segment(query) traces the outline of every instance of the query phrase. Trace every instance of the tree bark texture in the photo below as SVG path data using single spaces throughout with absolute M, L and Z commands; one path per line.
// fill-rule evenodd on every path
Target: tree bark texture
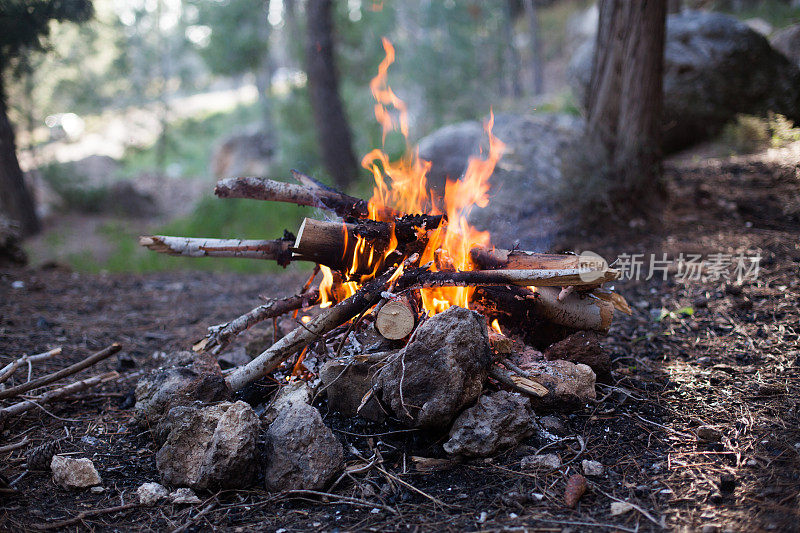
M 661 193 L 660 180 L 660 120 L 663 97 L 663 61 L 666 19 L 666 0 L 644 0 L 633 2 L 625 0 L 601 0 L 599 4 L 600 18 L 594 61 L 587 104 L 587 131 L 591 139 L 603 148 L 611 174 L 616 177 L 609 195 L 613 201 L 625 200 L 644 208 Z
M 37 233 L 41 227 L 35 210 L 33 197 L 26 185 L 16 154 L 15 133 L 8 117 L 5 99 L 5 88 L 0 77 L 0 211 L 5 212 L 8 217 L 19 224 L 22 235 L 27 236 Z
M 332 12 L 332 0 L 309 0 L 306 6 L 307 20 L 306 67 L 310 100 L 316 125 L 319 144 L 326 169 L 337 184 L 342 187 L 346 186 L 358 175 L 358 166 L 352 144 L 352 135 L 339 92 L 339 85 L 334 56 L 334 42 Z

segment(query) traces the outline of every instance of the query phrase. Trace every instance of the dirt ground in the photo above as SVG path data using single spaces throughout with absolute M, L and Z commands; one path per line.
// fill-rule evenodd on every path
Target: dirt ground
M 622 227 L 607 236 L 589 235 L 562 240 L 562 248 L 596 251 L 609 257 L 643 252 L 645 275 L 650 254 L 675 258 L 680 254 L 761 254 L 758 279 L 738 284 L 719 279 L 677 281 L 674 270 L 666 279 L 620 281 L 617 287 L 633 307 L 634 315 L 618 317 L 606 341 L 615 365 L 611 380 L 598 384 L 598 401 L 571 412 L 536 412 L 556 416 L 564 427 L 555 443 L 532 436 L 522 447 L 493 458 L 446 465 L 437 470 L 421 469 L 410 456 L 444 457 L 440 437 L 326 416 L 355 464 L 353 449 L 369 456 L 380 449 L 387 476 L 376 470 L 352 476 L 326 497 L 290 497 L 260 490 L 199 493 L 202 503 L 193 506 L 163 505 L 145 508 L 134 505 L 117 512 L 101 514 L 96 511 L 136 502 L 136 487 L 145 482 L 158 480 L 151 437 L 133 427 L 130 394 L 139 375 L 158 365 L 155 353 L 187 348 L 212 324 L 222 322 L 258 304 L 260 295 L 281 295 L 302 285 L 302 274 L 266 277 L 183 272 L 149 275 L 88 276 L 59 269 L 17 269 L 0 272 L 0 365 L 20 355 L 63 345 L 63 357 L 35 367 L 35 374 L 78 359 L 115 341 L 125 345 L 120 355 L 100 365 L 99 370 L 119 370 L 120 378 L 97 389 L 10 421 L 0 437 L 0 446 L 28 439 L 26 447 L 0 455 L 0 471 L 15 491 L 0 492 L 0 529 L 22 532 L 78 517 L 66 529 L 166 531 L 253 530 L 309 531 L 336 530 L 411 531 L 427 530 L 644 531 L 667 529 L 687 531 L 800 531 L 800 344 L 797 337 L 800 324 L 800 162 L 750 158 L 671 162 L 667 169 L 671 202 L 660 223 L 644 227 Z M 54 485 L 49 471 L 26 471 L 24 452 L 53 441 L 61 452 L 92 458 L 103 479 L 103 492 L 71 492 Z M 584 458 L 605 464 L 604 475 L 589 478 L 589 489 L 574 510 L 563 506 L 566 477 L 578 471 Z M 564 461 L 562 469 L 540 474 L 520 471 L 520 458 L 544 447 Z M 719 429 L 719 441 L 703 441 L 696 436 L 700 425 Z M 634 507 L 624 514 L 611 515 L 613 502 L 630 502 Z

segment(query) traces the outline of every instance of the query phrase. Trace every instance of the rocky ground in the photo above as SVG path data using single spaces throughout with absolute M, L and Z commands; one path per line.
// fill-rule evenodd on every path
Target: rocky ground
M 58 269 L 6 269 L 0 275 L 0 364 L 20 355 L 63 345 L 63 356 L 33 369 L 38 373 L 72 362 L 117 340 L 125 346 L 118 356 L 100 365 L 100 370 L 119 370 L 120 379 L 10 422 L 3 431 L 0 446 L 28 439 L 25 447 L 0 454 L 0 471 L 14 490 L 1 492 L 0 528 L 21 531 L 72 520 L 67 527 L 154 530 L 492 530 L 531 527 L 549 531 L 618 530 L 701 529 L 705 531 L 790 531 L 798 529 L 800 450 L 798 400 L 800 369 L 798 275 L 800 264 L 800 167 L 794 159 L 747 158 L 673 163 L 667 169 L 672 200 L 658 225 L 620 228 L 557 240 L 559 249 L 592 250 L 609 257 L 645 253 L 642 279 L 620 282 L 618 288 L 634 308 L 633 316 L 618 318 L 604 343 L 612 358 L 612 374 L 597 386 L 597 400 L 572 411 L 536 408 L 554 441 L 537 432 L 518 447 L 493 458 L 454 462 L 443 451 L 444 436 L 343 418 L 328 411 L 322 398 L 316 402 L 343 448 L 351 474 L 328 495 L 274 493 L 260 488 L 244 491 L 197 491 L 199 503 L 162 502 L 154 507 L 139 507 L 136 491 L 142 483 L 159 481 L 152 435 L 133 426 L 132 391 L 139 376 L 160 364 L 163 354 L 186 348 L 210 325 L 221 322 L 259 303 L 259 294 L 281 295 L 303 284 L 303 273 L 266 277 L 182 272 L 170 274 L 90 276 Z M 677 281 L 675 271 L 645 281 L 650 254 L 675 258 L 680 254 L 761 254 L 759 278 L 739 285 L 720 279 Z M 92 459 L 102 480 L 101 489 L 71 491 L 56 484 L 48 468 L 27 468 L 25 454 L 47 442 L 67 457 Z M 588 472 L 588 490 L 573 510 L 564 505 L 565 482 L 575 472 Z M 536 466 L 528 457 L 554 454 Z M 369 457 L 379 462 L 361 471 Z

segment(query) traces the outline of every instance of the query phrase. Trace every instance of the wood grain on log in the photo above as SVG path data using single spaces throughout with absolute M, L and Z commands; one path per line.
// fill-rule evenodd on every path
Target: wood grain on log
M 579 256 L 568 254 L 548 254 L 516 250 L 495 249 L 491 250 L 481 247 L 475 247 L 470 250 L 471 259 L 477 265 L 485 269 L 568 269 L 579 268 Z
M 418 312 L 411 299 L 404 295 L 397 298 L 387 301 L 378 312 L 376 317 L 375 326 L 380 334 L 386 339 L 395 340 L 403 339 L 412 333 L 416 324 Z
M 359 253 L 357 273 L 364 274 L 374 271 L 376 259 L 384 256 L 391 241 L 393 230 L 397 241 L 397 257 L 391 258 L 393 265 L 412 253 L 420 251 L 415 248 L 424 247 L 427 240 L 419 234 L 438 227 L 444 219 L 442 216 L 416 215 L 405 215 L 390 223 L 370 220 L 359 220 L 351 222 L 330 222 L 307 218 L 303 222 L 297 236 L 293 252 L 299 257 L 325 265 L 334 270 L 346 270 L 351 267 L 359 239 L 364 242 Z

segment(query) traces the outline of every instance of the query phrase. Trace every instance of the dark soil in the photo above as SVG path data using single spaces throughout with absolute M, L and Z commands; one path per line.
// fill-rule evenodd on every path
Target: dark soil
M 131 425 L 130 393 L 141 373 L 159 364 L 153 353 L 187 348 L 212 324 L 223 322 L 259 303 L 259 294 L 283 295 L 302 285 L 302 274 L 267 277 L 182 272 L 142 276 L 89 276 L 56 269 L 11 269 L 0 273 L 0 365 L 22 354 L 64 346 L 62 358 L 34 366 L 36 376 L 118 341 L 125 346 L 120 355 L 83 374 L 118 369 L 119 380 L 9 422 L 0 439 L 0 446 L 28 439 L 26 447 L 0 455 L 0 472 L 16 490 L 1 492 L 0 529 L 23 531 L 86 514 L 71 526 L 102 530 L 337 530 L 493 530 L 528 527 L 538 531 L 659 530 L 659 523 L 680 530 L 800 531 L 800 344 L 800 280 L 800 166 L 749 160 L 674 165 L 667 169 L 672 200 L 660 223 L 643 228 L 619 227 L 615 232 L 568 240 L 564 247 L 598 252 L 608 257 L 638 253 L 649 255 L 676 257 L 681 253 L 762 255 L 759 279 L 739 285 L 721 280 L 677 282 L 675 276 L 620 283 L 618 288 L 634 309 L 633 316 L 619 316 L 605 342 L 613 354 L 612 377 L 599 385 L 597 402 L 569 412 L 550 412 L 565 426 L 555 443 L 534 436 L 522 447 L 491 459 L 444 465 L 438 470 L 424 469 L 413 456 L 442 457 L 441 438 L 327 416 L 355 466 L 381 456 L 380 468 L 348 477 L 326 498 L 272 494 L 260 489 L 199 494 L 203 503 L 193 506 L 130 507 L 115 513 L 97 514 L 93 511 L 136 502 L 136 488 L 145 481 L 158 481 L 151 438 Z M 92 458 L 102 476 L 104 492 L 71 492 L 54 485 L 49 471 L 26 471 L 24 452 L 51 441 L 63 452 Z M 573 510 L 562 503 L 566 479 L 578 471 L 584 458 L 605 464 L 605 474 L 589 479 L 589 490 Z M 549 473 L 521 472 L 519 458 L 548 445 L 545 451 L 559 454 L 566 466 Z M 722 437 L 714 443 L 697 438 L 699 426 L 714 426 Z M 617 500 L 636 505 L 630 512 L 612 517 L 610 505 Z M 674 312 L 657 321 L 662 309 Z

